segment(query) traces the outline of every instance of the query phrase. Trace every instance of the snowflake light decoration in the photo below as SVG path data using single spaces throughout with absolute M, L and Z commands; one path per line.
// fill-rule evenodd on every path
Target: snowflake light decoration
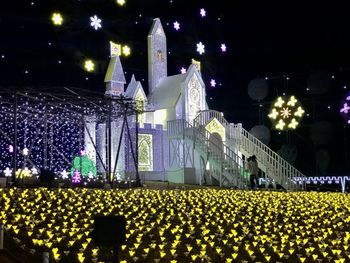
M 123 0 L 118 0 L 116 1 L 119 6 L 121 6 L 125 5 L 125 2 L 127 1 Z
M 226 52 L 227 50 L 227 46 L 225 44 L 221 44 L 221 48 L 220 46 L 222 52 Z
M 57 26 L 61 26 L 63 22 L 63 18 L 61 14 L 59 13 L 53 13 L 51 17 L 51 19 L 54 25 Z
M 61 178 L 64 179 L 68 179 L 68 177 L 69 173 L 65 170 L 64 170 L 59 174 L 61 174 Z
M 95 15 L 92 17 L 90 17 L 90 21 L 91 21 L 90 25 L 96 30 L 97 30 L 103 26 L 101 24 L 102 20 Z
M 274 103 L 272 103 L 272 107 L 268 115 L 272 122 L 275 129 L 280 130 L 296 129 L 300 123 L 301 119 L 305 112 L 300 103 L 295 96 L 285 97 L 278 97 Z
M 177 21 L 176 20 L 173 24 L 175 30 L 178 31 L 180 28 L 180 23 Z
M 198 42 L 200 43 L 197 43 L 197 51 L 201 56 L 204 52 L 205 54 L 205 47 L 202 42 Z
M 3 172 L 6 177 L 8 177 L 12 176 L 12 168 L 11 170 L 8 166 Z
M 125 45 L 124 47 L 123 45 L 122 52 L 124 56 L 129 56 L 131 54 L 131 50 L 129 46 Z
M 350 124 L 350 96 L 347 94 L 340 107 L 339 113 L 340 111 L 340 113 L 348 124 Z
M 90 60 L 86 60 L 84 64 L 84 66 L 85 70 L 89 72 L 93 72 L 95 67 L 94 63 L 93 61 L 89 59 Z

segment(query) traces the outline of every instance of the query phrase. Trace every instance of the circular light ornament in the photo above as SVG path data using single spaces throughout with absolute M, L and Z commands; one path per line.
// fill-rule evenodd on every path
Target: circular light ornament
M 340 111 L 340 113 L 348 124 L 350 124 L 350 94 L 347 94 L 340 107 L 339 113 Z
M 270 112 L 268 116 L 271 120 L 274 128 L 281 131 L 284 130 L 289 130 L 296 129 L 300 123 L 303 116 L 305 112 L 300 103 L 296 98 L 297 97 L 293 96 L 286 96 L 278 97 L 272 105 Z

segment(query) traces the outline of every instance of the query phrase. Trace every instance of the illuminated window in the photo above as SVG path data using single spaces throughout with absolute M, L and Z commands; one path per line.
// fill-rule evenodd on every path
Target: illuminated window
M 138 154 L 139 170 L 142 171 L 152 171 L 153 169 L 153 138 L 152 134 L 139 134 L 139 156 Z
M 138 90 L 135 97 L 135 105 L 136 109 L 138 112 L 142 112 L 144 110 L 145 104 L 145 99 L 142 93 L 141 89 L 138 89 Z M 145 121 L 145 115 L 144 113 L 140 113 L 138 117 L 138 121 L 141 127 L 143 125 Z
M 161 50 L 158 50 L 157 53 L 158 61 L 160 62 L 164 61 L 163 56 L 163 54 Z

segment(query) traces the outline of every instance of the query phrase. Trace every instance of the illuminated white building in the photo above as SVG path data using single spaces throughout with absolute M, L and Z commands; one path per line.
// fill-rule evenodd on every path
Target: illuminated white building
M 148 96 L 141 84 L 133 75 L 129 83 L 126 83 L 123 69 L 118 54 L 113 54 L 105 77 L 106 87 L 106 95 L 111 96 L 123 95 L 134 100 L 143 113 L 138 116 L 138 139 L 135 138 L 135 119 L 130 119 L 131 127 L 131 136 L 134 142 L 138 141 L 138 167 L 141 179 L 167 181 L 180 183 L 225 185 L 243 188 L 247 186 L 248 179 L 244 171 L 244 159 L 254 154 L 258 157 L 259 166 L 268 178 L 272 179 L 289 189 L 295 188 L 295 183 L 290 179 L 301 174 L 253 136 L 243 129 L 241 124 L 227 123 L 222 113 L 209 109 L 206 100 L 206 94 L 205 85 L 201 77 L 200 64 L 194 63 L 187 69 L 186 73 L 168 76 L 167 71 L 167 46 L 165 33 L 159 19 L 154 19 L 148 38 Z M 111 162 L 113 170 L 124 176 L 135 171 L 135 165 L 132 161 L 132 148 L 124 135 L 122 139 L 122 146 L 119 150 L 118 167 L 114 168 L 122 121 L 113 121 L 112 126 L 112 158 Z M 106 143 L 105 124 L 91 124 L 95 136 L 97 149 L 101 153 L 102 161 L 106 161 Z M 85 142 L 88 155 L 96 162 L 96 152 L 92 146 Z M 102 165 L 97 161 L 98 170 L 102 170 Z

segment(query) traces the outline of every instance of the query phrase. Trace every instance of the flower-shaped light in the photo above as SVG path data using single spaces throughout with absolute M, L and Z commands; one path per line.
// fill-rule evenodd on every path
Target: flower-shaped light
M 283 130 L 296 129 L 300 123 L 301 119 L 305 112 L 300 103 L 295 96 L 285 97 L 278 97 L 274 103 L 272 103 L 272 106 L 268 116 L 271 120 L 274 128 L 278 130 Z

